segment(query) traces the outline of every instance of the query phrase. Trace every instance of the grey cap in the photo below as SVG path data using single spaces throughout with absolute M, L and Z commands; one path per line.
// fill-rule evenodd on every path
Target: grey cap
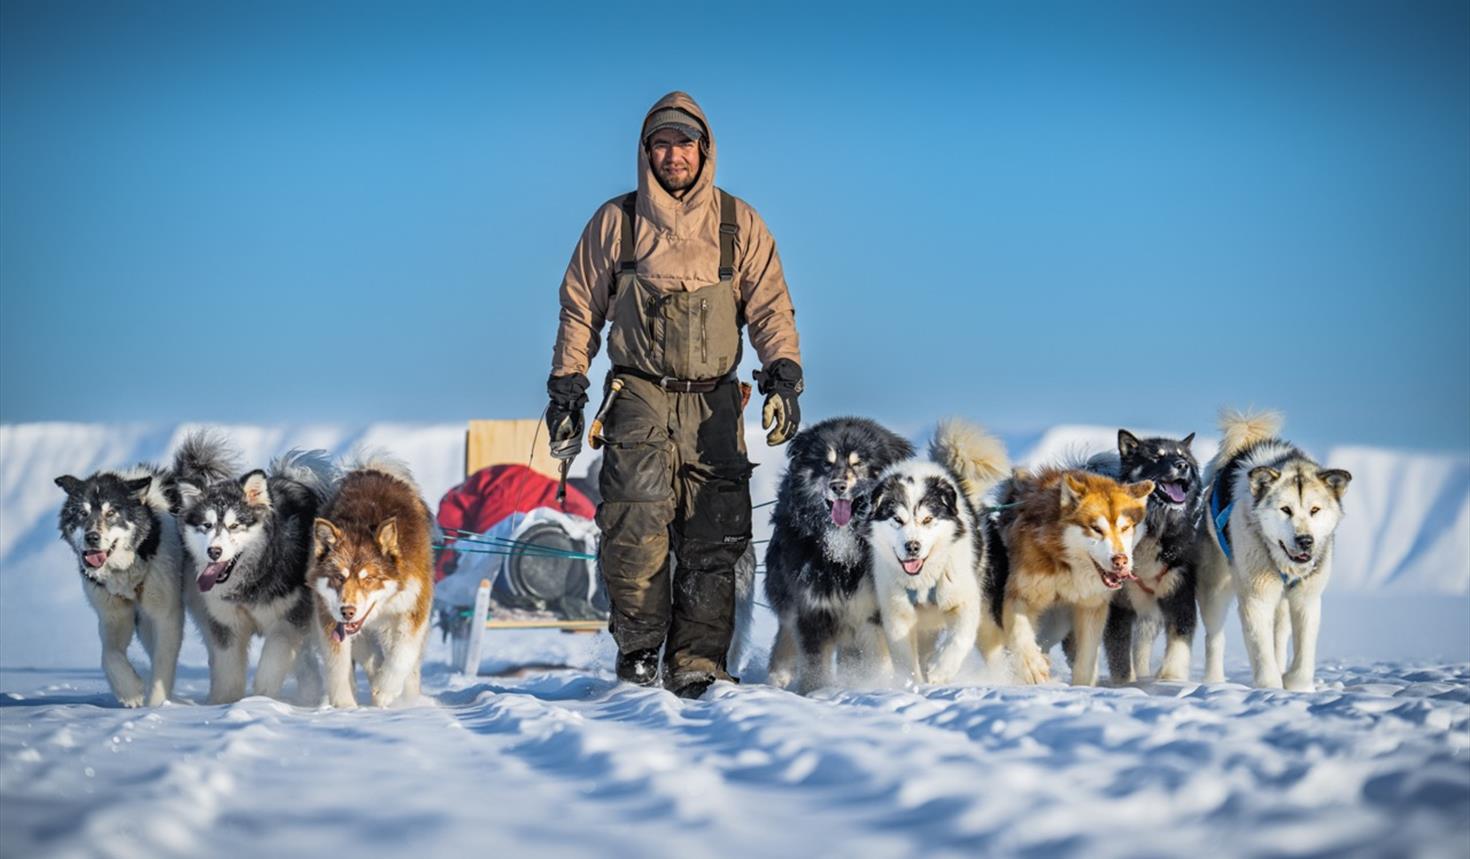
M 657 131 L 667 128 L 676 129 L 690 139 L 697 141 L 702 139 L 704 134 L 697 119 L 687 112 L 678 108 L 671 107 L 660 110 L 652 114 L 645 123 L 644 142 Z

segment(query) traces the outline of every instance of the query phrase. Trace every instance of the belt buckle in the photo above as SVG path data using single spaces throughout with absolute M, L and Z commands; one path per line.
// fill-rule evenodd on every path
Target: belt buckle
M 666 391 L 670 391 L 679 392 L 676 386 L 681 380 L 666 375 L 661 377 L 659 383 L 660 387 Z

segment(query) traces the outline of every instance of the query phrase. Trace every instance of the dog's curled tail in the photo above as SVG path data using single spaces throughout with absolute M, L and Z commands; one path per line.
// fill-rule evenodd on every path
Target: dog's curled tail
M 341 476 L 327 451 L 320 449 L 301 450 L 293 448 L 270 462 L 268 472 L 271 477 L 283 477 L 297 482 L 304 486 L 320 500 L 329 498 Z
M 1002 442 L 979 426 L 960 419 L 948 419 L 940 423 L 930 444 L 929 453 L 932 460 L 948 469 L 956 478 L 970 503 L 978 508 L 983 506 L 985 497 L 996 484 L 1010 476 L 1010 463 Z
M 1228 407 L 1221 410 L 1219 425 L 1223 436 L 1216 460 L 1222 464 L 1255 443 L 1278 436 L 1284 421 L 1283 416 L 1277 411 L 1264 411 L 1247 413 Z
M 209 427 L 191 432 L 186 436 L 174 453 L 172 468 L 173 475 L 177 480 L 202 488 L 218 481 L 229 479 L 239 472 L 239 455 L 222 433 Z
M 347 471 L 375 471 L 386 475 L 407 484 L 419 497 L 423 495 L 406 462 L 389 454 L 386 450 L 379 448 L 360 448 L 350 458 L 346 467 Z

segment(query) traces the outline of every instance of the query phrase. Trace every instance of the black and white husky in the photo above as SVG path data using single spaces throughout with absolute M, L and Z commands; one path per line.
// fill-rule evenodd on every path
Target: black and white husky
M 1196 624 L 1196 556 L 1202 534 L 1203 494 L 1199 466 L 1191 450 L 1194 433 L 1181 439 L 1159 438 L 1141 439 L 1125 429 L 1119 429 L 1117 454 L 1102 454 L 1089 460 L 1087 469 L 1130 483 L 1151 479 L 1155 487 L 1147 500 L 1147 517 L 1134 551 L 1134 575 L 1112 599 L 1104 634 L 1104 645 L 1112 681 L 1128 683 L 1150 675 L 1153 644 L 1161 626 L 1166 634 L 1165 654 L 1157 680 L 1187 681 L 1192 640 Z
M 930 446 L 930 462 L 912 458 L 888 467 L 859 504 L 860 534 L 871 546 L 870 568 L 885 638 L 899 677 L 921 682 L 944 684 L 955 678 L 966 656 L 975 650 L 985 612 L 981 593 L 988 566 L 987 539 L 980 510 L 985 496 L 1008 472 L 1009 464 L 1001 442 L 972 425 L 959 421 L 941 423 Z M 997 625 L 986 623 L 987 651 L 1001 647 L 1001 631 Z
M 1277 437 L 1282 419 L 1274 413 L 1246 415 L 1227 410 L 1222 416 L 1223 444 L 1206 475 L 1208 539 L 1201 548 L 1199 599 L 1206 630 L 1206 682 L 1223 682 L 1223 623 L 1232 595 L 1240 598 L 1240 615 L 1255 686 L 1306 691 L 1314 689 L 1315 652 L 1320 620 L 1321 596 L 1330 578 L 1334 533 L 1343 515 L 1342 498 L 1352 477 L 1345 469 L 1324 469 L 1301 450 Z M 1286 667 L 1288 635 L 1293 642 L 1290 668 Z
M 249 646 L 255 634 L 264 638 L 253 686 L 254 693 L 278 698 L 285 680 L 294 665 L 301 703 L 316 705 L 322 697 L 322 677 L 312 638 L 313 599 L 304 582 L 310 555 L 313 522 L 335 481 L 335 470 L 324 451 L 293 451 L 272 462 L 268 471 L 255 470 L 238 478 L 217 480 L 204 486 L 184 485 L 183 535 L 191 553 L 186 599 L 187 607 L 204 634 L 210 669 L 210 704 L 238 701 L 245 693 Z
M 102 648 L 102 667 L 114 695 L 124 707 L 158 706 L 171 695 L 182 640 L 184 613 L 181 588 L 185 567 L 185 552 L 175 517 L 180 505 L 178 474 L 204 480 L 225 475 L 230 467 L 226 452 L 214 436 L 199 434 L 188 437 L 175 454 L 172 471 L 144 463 L 128 469 L 100 471 L 83 480 L 66 474 L 54 480 L 68 495 L 59 515 L 60 537 L 74 549 L 85 595 L 98 616 Z M 150 677 L 145 685 L 125 654 L 136 630 L 150 660 Z
M 821 421 L 798 434 L 787 447 L 788 465 L 780 485 L 773 517 L 773 534 L 766 550 L 765 592 L 780 624 L 770 658 L 769 683 L 805 693 L 832 684 L 833 657 L 839 653 L 844 667 L 863 668 L 873 659 L 888 659 L 869 568 L 867 544 L 856 535 L 852 507 L 860 489 L 892 464 L 914 455 L 911 443 L 868 419 L 845 417 Z

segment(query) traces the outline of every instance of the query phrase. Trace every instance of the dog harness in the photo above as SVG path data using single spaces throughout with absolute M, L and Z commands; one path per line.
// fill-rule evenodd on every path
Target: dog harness
M 926 592 L 921 593 L 912 589 L 905 588 L 906 593 L 912 606 L 916 608 L 922 605 L 927 605 L 931 604 L 935 601 L 937 586 L 931 586 Z
M 1219 502 L 1219 484 L 1224 475 L 1223 470 L 1210 491 L 1210 510 L 1215 526 L 1217 540 L 1228 561 L 1233 560 L 1233 553 L 1226 529 L 1236 501 L 1232 500 L 1221 509 Z M 1285 590 L 1291 590 L 1307 578 L 1289 576 L 1280 570 L 1276 570 Z

